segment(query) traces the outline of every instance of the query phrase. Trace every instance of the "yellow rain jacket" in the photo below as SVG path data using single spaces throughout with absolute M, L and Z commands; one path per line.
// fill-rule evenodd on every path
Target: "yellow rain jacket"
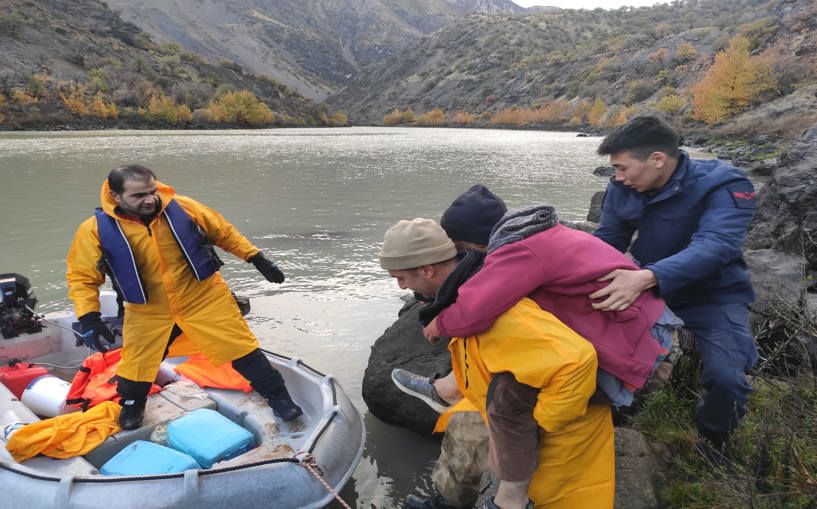
M 614 430 L 609 406 L 587 405 L 596 388 L 597 359 L 593 346 L 550 313 L 543 310 L 531 299 L 525 298 L 499 317 L 489 330 L 480 335 L 464 338 L 453 338 L 449 345 L 454 373 L 461 392 L 485 415 L 488 388 L 494 373 L 510 372 L 521 383 L 540 389 L 533 416 L 541 428 L 538 468 L 534 474 L 528 493 L 537 508 L 560 509 L 590 508 L 599 509 L 612 509 L 615 491 L 614 472 Z
M 115 213 L 116 203 L 105 180 L 100 196 L 103 211 L 116 219 L 131 248 L 149 299 L 145 304 L 125 303 L 122 358 L 117 374 L 129 380 L 151 382 L 155 379 L 173 324 L 178 324 L 192 345 L 217 366 L 241 357 L 258 347 L 258 342 L 244 320 L 226 283 L 218 272 L 201 282 L 195 278 L 171 232 L 166 217 L 159 212 L 147 227 L 140 220 L 123 217 Z M 92 216 L 78 227 L 67 257 L 68 293 L 74 304 L 77 317 L 99 309 L 99 287 L 106 278 L 97 266 L 102 256 L 96 218 Z M 260 251 L 217 212 L 188 197 L 177 195 L 172 187 L 156 182 L 163 209 L 171 199 L 175 199 L 193 221 L 201 227 L 213 244 L 245 261 Z
M 109 401 L 105 401 L 93 407 L 86 412 L 75 412 L 25 425 L 13 433 L 6 446 L 15 461 L 20 462 L 40 454 L 55 458 L 63 459 L 86 454 L 103 442 L 107 437 L 119 431 L 118 419 L 121 408 L 119 404 Z

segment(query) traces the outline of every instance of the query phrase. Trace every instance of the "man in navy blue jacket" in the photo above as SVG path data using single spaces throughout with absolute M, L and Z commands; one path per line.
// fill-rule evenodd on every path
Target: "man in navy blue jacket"
M 594 234 L 623 252 L 629 250 L 642 270 L 615 270 L 602 279 L 611 281 L 608 286 L 590 295 L 596 309 L 625 310 L 643 290 L 650 288 L 662 297 L 696 337 L 704 365 L 700 381 L 707 393 L 696 409 L 695 417 L 700 436 L 719 451 L 726 447 L 729 435 L 746 411 L 746 404 L 751 388 L 745 376 L 759 357 L 750 330 L 747 305 L 755 298 L 741 250 L 756 207 L 755 191 L 751 183 L 740 170 L 720 160 L 693 160 L 679 148 L 679 135 L 666 122 L 654 117 L 639 117 L 609 134 L 598 148 L 599 155 L 608 155 L 615 174 L 607 188 L 599 225 Z

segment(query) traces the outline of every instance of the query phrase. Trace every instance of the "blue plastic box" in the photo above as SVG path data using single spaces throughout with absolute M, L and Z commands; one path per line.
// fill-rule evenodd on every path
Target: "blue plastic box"
M 213 463 L 240 455 L 253 447 L 254 441 L 253 435 L 247 430 L 216 411 L 209 409 L 198 409 L 170 422 L 167 428 L 168 445 L 191 456 L 204 468 L 210 468 Z
M 144 475 L 174 473 L 182 472 L 189 469 L 201 469 L 200 465 L 189 455 L 151 442 L 139 440 L 131 443 L 110 459 L 100 468 L 100 472 L 105 475 Z

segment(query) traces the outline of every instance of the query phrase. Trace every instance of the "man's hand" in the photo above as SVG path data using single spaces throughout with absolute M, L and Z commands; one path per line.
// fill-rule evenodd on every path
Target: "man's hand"
M 259 251 L 256 255 L 252 256 L 247 261 L 253 264 L 258 271 L 270 282 L 277 283 L 283 283 L 285 279 L 283 272 L 271 261 L 265 258 L 262 252 Z
M 611 281 L 607 286 L 589 295 L 590 300 L 604 299 L 602 302 L 590 303 L 594 309 L 605 311 L 621 311 L 627 309 L 640 295 L 643 291 L 656 285 L 657 281 L 654 273 L 648 269 L 638 270 L 616 269 L 596 281 Z
M 427 340 L 433 344 L 437 342 L 441 333 L 437 325 L 437 319 L 435 318 L 423 329 L 423 333 Z
M 77 346 L 84 343 L 93 350 L 104 353 L 108 351 L 106 347 L 102 345 L 99 339 L 100 336 L 104 337 L 109 343 L 115 343 L 115 338 L 109 328 L 101 319 L 101 314 L 98 312 L 90 312 L 79 318 L 81 329 L 81 342 L 77 340 Z

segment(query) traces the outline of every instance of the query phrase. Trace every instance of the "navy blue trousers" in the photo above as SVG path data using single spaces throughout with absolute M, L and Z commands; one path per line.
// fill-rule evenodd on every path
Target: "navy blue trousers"
M 752 389 L 746 378 L 746 374 L 754 365 L 758 358 L 755 342 L 750 329 L 747 304 L 709 304 L 672 310 L 685 322 L 685 327 L 695 335 L 703 366 L 700 382 L 706 393 L 696 409 L 695 418 L 697 424 L 707 430 L 719 433 L 728 433 L 732 431 L 746 412 L 747 401 Z

